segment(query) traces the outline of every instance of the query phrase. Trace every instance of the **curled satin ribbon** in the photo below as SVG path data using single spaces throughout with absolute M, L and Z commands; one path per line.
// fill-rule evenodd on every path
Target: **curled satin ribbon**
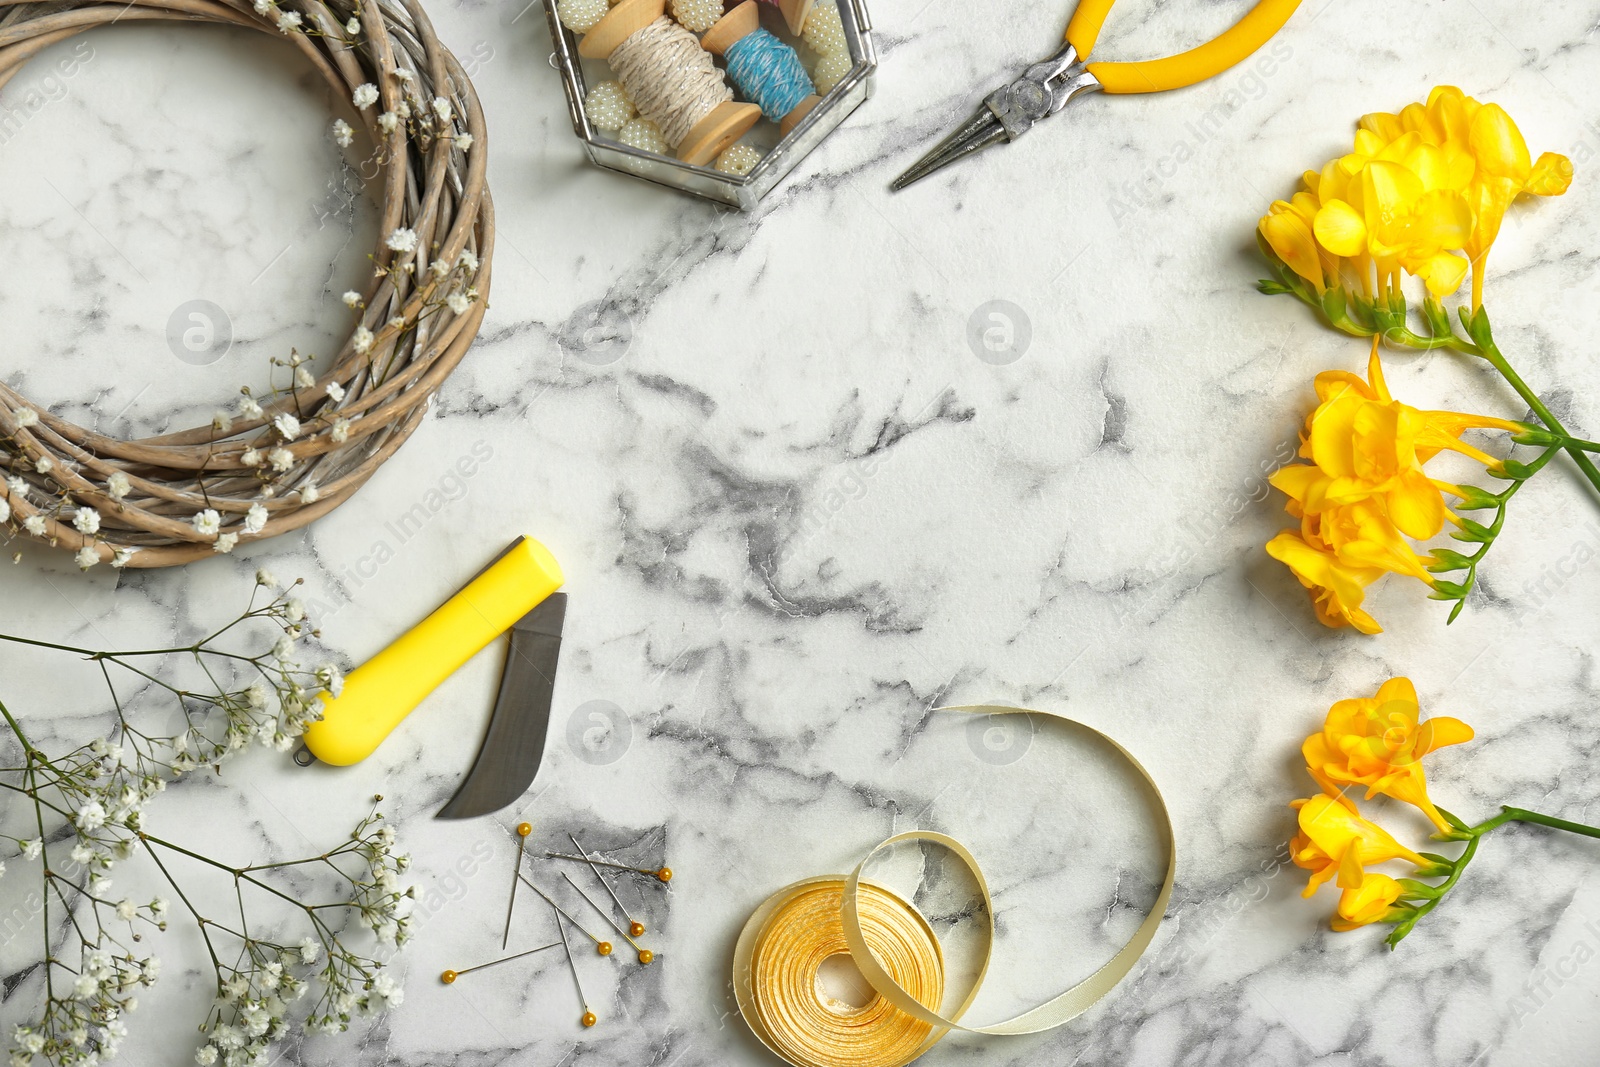
M 981 988 L 988 971 L 994 938 L 992 902 L 987 882 L 974 855 L 959 840 L 935 831 L 910 831 L 894 835 L 874 847 L 849 875 L 805 879 L 780 890 L 756 909 L 741 932 L 734 954 L 733 981 L 740 1012 L 761 1043 L 794 1067 L 905 1067 L 953 1030 L 994 1035 L 1028 1035 L 1062 1025 L 1093 1006 L 1130 972 L 1153 938 L 1170 900 L 1176 872 L 1176 847 L 1170 816 L 1158 786 L 1138 760 L 1110 736 L 1058 713 L 991 705 L 967 705 L 936 710 L 980 714 L 1033 714 L 1055 719 L 1090 733 L 1111 746 L 1150 786 L 1168 858 L 1163 884 L 1152 907 L 1129 941 L 1095 973 L 1052 999 L 1010 1019 L 984 1026 L 966 1026 L 960 1022 Z M 905 842 L 930 842 L 946 848 L 968 867 L 981 893 L 987 924 L 983 962 L 965 995 L 948 1015 L 941 1014 L 945 983 L 943 952 L 930 925 L 910 902 L 862 877 L 865 869 L 882 851 Z M 830 998 L 817 978 L 823 961 L 847 953 L 877 996 L 859 1008 Z

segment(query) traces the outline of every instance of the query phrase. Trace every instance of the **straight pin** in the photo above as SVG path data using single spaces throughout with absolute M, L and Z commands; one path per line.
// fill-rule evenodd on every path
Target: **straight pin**
M 503 935 L 502 947 L 503 951 L 508 943 L 510 928 L 518 885 L 517 877 L 520 873 L 525 851 L 526 839 L 531 832 L 531 824 L 522 821 L 516 828 L 519 839 L 519 848 L 507 910 Z
M 654 955 L 652 951 L 642 947 L 612 919 L 610 915 L 573 881 L 570 877 L 563 873 L 563 877 L 582 898 L 586 900 L 597 913 L 631 945 L 636 949 L 639 962 L 643 965 L 647 965 L 653 961 Z
M 584 1010 L 580 1020 L 581 1024 L 586 1028 L 594 1026 L 597 1022 L 597 1017 L 588 1006 L 585 994 L 582 989 L 581 982 L 561 921 L 561 916 L 566 914 L 547 897 L 545 898 L 558 914 L 557 924 L 559 933 L 576 987 L 580 997 L 580 1002 Z M 541 891 L 540 895 L 545 896 Z
M 601 859 L 594 859 L 587 856 L 576 856 L 547 851 L 547 857 L 599 865 L 652 877 L 663 883 L 669 883 L 673 877 L 673 871 L 668 867 L 663 867 L 656 870 L 638 868 Z
M 642 936 L 646 931 L 645 925 L 633 918 L 589 856 L 587 851 L 573 834 L 569 833 L 568 837 L 588 864 L 597 879 L 621 912 L 629 921 L 629 934 L 633 937 Z
M 598 955 L 609 957 L 614 949 L 610 942 L 600 940 L 582 926 L 559 906 L 555 901 L 519 872 L 519 877 L 535 892 L 549 904 L 560 916 L 564 918 L 588 937 L 596 943 Z
M 561 942 L 557 942 L 484 963 L 460 969 L 447 969 L 441 973 L 441 981 L 445 984 L 453 984 L 459 976 L 481 969 L 494 966 L 556 947 Z

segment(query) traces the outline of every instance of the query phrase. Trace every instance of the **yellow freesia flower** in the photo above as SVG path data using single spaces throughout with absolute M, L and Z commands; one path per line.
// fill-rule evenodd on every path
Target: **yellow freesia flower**
M 1303 175 L 1304 189 L 1290 201 L 1276 201 L 1261 221 L 1260 234 L 1280 260 L 1321 292 L 1350 278 L 1366 299 L 1398 288 L 1402 272 L 1419 277 L 1436 300 L 1455 291 L 1471 269 L 1473 309 L 1481 304 L 1485 261 L 1508 207 L 1520 195 L 1561 195 L 1571 183 L 1572 166 L 1565 156 L 1546 152 L 1533 162 L 1519 130 L 1506 112 L 1496 104 L 1483 105 L 1451 86 L 1434 88 L 1426 104 L 1410 104 L 1398 114 L 1376 113 L 1363 116 L 1351 152 Z
M 1352 885 L 1341 884 L 1342 891 L 1335 916 L 1329 922 L 1334 931 L 1345 932 L 1390 918 L 1392 907 L 1401 895 L 1402 887 L 1394 878 L 1380 873 L 1361 870 Z
M 1312 593 L 1320 621 L 1332 627 L 1351 625 L 1368 634 L 1382 629 L 1361 607 L 1365 587 L 1386 571 L 1411 576 L 1433 587 L 1437 583 L 1424 560 L 1405 539 L 1427 540 L 1439 534 L 1445 522 L 1461 523 L 1445 504 L 1443 492 L 1461 493 L 1459 487 L 1430 478 L 1423 465 L 1442 451 L 1455 451 L 1497 470 L 1500 461 L 1459 439 L 1471 427 L 1519 431 L 1520 424 L 1488 416 L 1416 409 L 1393 398 L 1384 379 L 1377 338 L 1373 340 L 1366 380 L 1344 371 L 1325 371 L 1315 381 L 1319 403 L 1307 419 L 1299 455 L 1312 462 L 1285 466 L 1272 473 L 1269 482 L 1289 498 L 1285 509 L 1302 523 L 1299 531 L 1284 531 L 1267 544 L 1268 553 L 1287 565 Z
M 1472 728 L 1457 718 L 1438 716 L 1421 721 L 1416 691 L 1408 678 L 1387 680 L 1373 697 L 1339 701 L 1330 708 L 1322 731 L 1307 738 L 1302 748 L 1309 772 L 1330 797 L 1343 798 L 1343 791 L 1352 785 L 1367 785 L 1367 798 L 1382 794 L 1418 807 L 1441 832 L 1451 828 L 1428 796 L 1422 757 L 1437 749 L 1473 739 Z
M 1382 628 L 1373 617 L 1362 609 L 1365 588 L 1383 575 L 1382 570 L 1345 564 L 1332 552 L 1321 546 L 1308 542 L 1300 533 L 1285 530 L 1266 543 L 1266 551 L 1274 558 L 1288 566 L 1296 578 L 1311 594 L 1318 619 L 1329 628 L 1353 626 L 1362 633 L 1371 634 L 1382 632 Z
M 1546 151 L 1534 162 L 1516 123 L 1498 104 L 1482 104 L 1452 86 L 1438 86 L 1431 92 L 1426 105 L 1411 104 L 1398 115 L 1376 114 L 1362 118 L 1362 132 L 1369 135 L 1368 145 L 1392 145 L 1411 134 L 1453 162 L 1448 186 L 1463 193 L 1472 211 L 1473 223 L 1468 239 L 1460 246 L 1473 266 L 1473 309 L 1481 305 L 1485 259 L 1499 232 L 1505 212 L 1518 195 L 1554 196 L 1564 194 L 1572 179 L 1572 163 L 1563 155 Z
M 1311 872 L 1308 884 L 1302 895 L 1309 898 L 1324 882 L 1337 876 L 1339 885 L 1346 888 L 1359 884 L 1359 874 L 1366 866 L 1399 859 L 1410 861 L 1419 868 L 1427 866 L 1429 861 L 1402 845 L 1383 829 L 1359 815 L 1353 803 L 1341 797 L 1323 795 L 1290 803 L 1298 812 L 1299 832 L 1290 844 L 1291 860 L 1298 866 Z

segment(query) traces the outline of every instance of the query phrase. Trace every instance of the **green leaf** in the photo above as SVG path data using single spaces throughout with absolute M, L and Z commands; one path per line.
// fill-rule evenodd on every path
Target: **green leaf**
M 1458 510 L 1483 510 L 1497 508 L 1502 501 L 1499 496 L 1478 487 L 1469 485 L 1457 486 L 1463 493 L 1456 506 Z
M 1322 296 L 1321 305 L 1323 312 L 1331 322 L 1339 322 L 1346 317 L 1347 307 L 1345 292 L 1341 287 L 1335 286 L 1326 290 Z
M 1459 529 L 1451 533 L 1451 537 L 1459 541 L 1471 543 L 1485 543 L 1493 541 L 1496 535 L 1494 530 L 1488 526 L 1471 519 L 1461 518 Z
M 1428 571 L 1436 573 L 1445 573 L 1470 567 L 1474 561 L 1469 557 L 1457 551 L 1445 548 L 1439 548 L 1432 551 L 1430 557 L 1432 561 L 1427 566 Z

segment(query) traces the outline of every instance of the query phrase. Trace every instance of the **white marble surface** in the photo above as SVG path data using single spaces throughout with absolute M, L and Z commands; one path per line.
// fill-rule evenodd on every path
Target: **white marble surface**
M 1591 322 L 1597 299 L 1600 5 L 1463 4 L 1310 1 L 1290 24 L 1270 78 L 1237 71 L 1185 93 L 1083 102 L 1027 138 L 896 196 L 885 185 L 1013 65 L 1052 49 L 1065 8 L 877 0 L 878 94 L 754 215 L 741 215 L 587 167 L 569 130 L 539 8 L 454 0 L 429 6 L 444 39 L 470 61 L 489 116 L 500 232 L 492 305 L 481 339 L 412 441 L 353 502 L 306 533 L 176 571 L 86 575 L 38 550 L 0 571 L 4 629 L 101 645 L 145 643 L 231 614 L 257 564 L 307 578 L 329 640 L 358 660 L 437 603 L 517 532 L 541 537 L 565 564 L 572 598 L 547 764 L 523 805 L 465 825 L 432 820 L 474 754 L 499 665 L 487 654 L 452 679 L 370 760 L 353 769 L 300 771 L 268 752 L 164 799 L 163 828 L 248 857 L 306 849 L 348 831 L 364 793 L 389 794 L 426 903 L 402 1007 L 355 1036 L 286 1044 L 288 1063 L 700 1065 L 770 1063 L 733 1013 L 726 974 L 733 937 L 755 903 L 793 878 L 842 870 L 893 829 L 936 828 L 968 840 L 992 876 L 1002 936 L 974 1020 L 992 1020 L 1089 974 L 1130 932 L 1161 867 L 1138 790 L 1081 743 L 1048 728 L 1009 766 L 987 759 L 937 703 L 991 700 L 1057 708 L 1113 733 L 1164 785 L 1180 840 L 1178 887 L 1148 970 L 1074 1025 L 1035 1038 L 947 1040 L 928 1064 L 1571 1065 L 1600 1051 L 1600 964 L 1600 901 L 1594 844 L 1513 830 L 1490 840 L 1458 894 L 1391 955 L 1375 931 L 1329 934 L 1330 895 L 1301 902 L 1302 872 L 1277 869 L 1304 779 L 1295 750 L 1331 702 L 1409 673 L 1431 711 L 1467 718 L 1481 739 L 1433 761 L 1436 797 L 1465 815 L 1511 801 L 1595 821 L 1597 568 L 1539 590 L 1532 584 L 1579 543 L 1600 547 L 1600 519 L 1572 476 L 1545 475 L 1520 497 L 1476 599 L 1458 622 L 1393 578 L 1375 593 L 1384 636 L 1322 631 L 1294 582 L 1259 547 L 1284 521 L 1260 476 L 1291 443 L 1317 369 L 1360 366 L 1362 346 L 1321 329 L 1291 300 L 1258 296 L 1251 226 L 1268 201 L 1341 146 L 1361 111 L 1396 108 L 1444 80 L 1506 105 L 1538 149 L 1571 153 L 1579 174 L 1568 196 L 1518 213 L 1497 247 L 1490 300 L 1505 348 L 1578 429 L 1600 432 Z M 40 401 L 119 433 L 155 431 L 173 410 L 203 413 L 289 348 L 324 349 L 347 320 L 336 296 L 359 276 L 374 233 L 369 199 L 341 173 L 320 88 L 282 51 L 228 31 L 134 26 L 94 34 L 91 59 L 57 85 L 27 74 L 0 93 L 13 110 L 32 86 L 46 96 L 0 147 L 0 314 L 7 328 L 0 372 Z M 569 829 L 678 871 L 671 893 L 633 887 L 663 961 L 647 969 L 580 959 L 600 1027 L 582 1032 L 572 985 L 555 953 L 441 986 L 436 973 L 495 955 L 511 860 L 506 828 L 523 817 L 546 845 Z M 207 979 L 183 934 L 163 945 L 168 974 L 136 1019 L 125 1063 L 188 1063 Z M 1222 29 L 1242 2 L 1123 0 L 1100 46 L 1105 57 L 1167 53 Z M 1443 356 L 1393 358 L 1394 385 L 1417 402 L 1519 414 L 1488 374 Z M 46 663 L 8 653 L 0 690 L 66 737 L 101 721 L 92 687 L 64 700 Z M 225 308 L 237 340 L 222 362 L 202 369 L 176 361 L 164 341 L 171 309 L 198 297 Z M 1009 365 L 980 361 L 967 342 L 969 319 L 992 299 L 1020 307 L 1032 341 Z M 456 497 L 403 542 L 385 527 L 437 486 Z M 961 894 L 943 884 L 924 898 L 960 935 Z M 551 925 L 523 900 L 515 939 L 543 944 Z M 610 741 L 579 708 L 606 700 L 624 713 Z M 457 489 L 449 471 L 476 446 L 491 457 Z M 7 1025 L 32 1008 L 19 995 L 0 1008 Z M 1202 137 L 1188 124 L 1229 103 Z

